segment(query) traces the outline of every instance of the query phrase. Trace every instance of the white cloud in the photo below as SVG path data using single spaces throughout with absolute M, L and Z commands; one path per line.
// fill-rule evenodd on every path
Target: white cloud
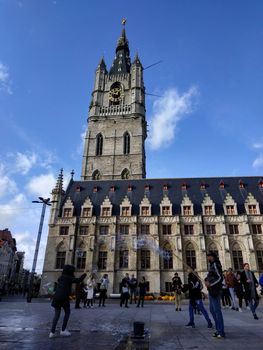
M 26 186 L 27 191 L 31 194 L 33 195 L 45 197 L 50 197 L 51 192 L 54 187 L 56 182 L 56 178 L 55 177 L 52 173 L 47 173 L 49 174 L 40 174 L 42 175 L 32 177 L 31 179 Z
M 11 83 L 9 73 L 9 68 L 1 62 L 0 63 L 0 91 L 3 91 L 7 93 L 8 94 L 12 94 L 11 85 Z
M 193 97 L 197 95 L 197 87 L 191 87 L 188 91 L 180 95 L 176 89 L 170 89 L 166 90 L 162 97 L 156 100 L 153 105 L 153 115 L 150 124 L 149 143 L 151 148 L 155 150 L 162 147 L 166 147 L 173 141 L 178 123 L 182 119 L 188 114 L 191 113 L 193 105 Z
M 253 160 L 252 167 L 255 168 L 259 168 L 263 166 L 263 143 L 259 142 L 260 143 L 255 143 L 253 144 L 253 148 L 259 152 L 259 153 L 254 161 Z
M 24 175 L 27 174 L 36 163 L 37 161 L 37 157 L 35 153 L 34 152 L 31 154 L 25 154 L 18 152 L 17 151 L 15 158 L 15 165 L 16 171 L 20 172 Z
M 21 214 L 20 210 L 25 207 L 28 203 L 26 198 L 24 194 L 21 193 L 16 195 L 13 199 L 8 202 L 4 204 L 0 204 L 0 222 L 2 227 L 9 227 L 14 224 L 15 221 Z
M 0 197 L 4 196 L 8 194 L 12 194 L 16 192 L 17 191 L 17 187 L 15 181 L 10 178 L 6 173 L 5 168 L 3 164 L 0 164 Z
M 263 166 L 263 153 L 259 154 L 257 158 L 254 160 L 252 164 L 253 168 L 258 168 L 262 166 Z

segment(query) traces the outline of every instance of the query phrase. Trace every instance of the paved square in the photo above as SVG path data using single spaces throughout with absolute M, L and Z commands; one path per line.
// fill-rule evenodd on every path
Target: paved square
M 41 350 L 48 349 L 78 349 L 101 350 L 116 349 L 120 341 L 132 331 L 134 321 L 140 321 L 145 322 L 145 326 L 150 332 L 150 350 L 199 349 L 238 349 L 263 350 L 263 310 L 261 301 L 258 311 L 259 321 L 254 320 L 250 311 L 245 309 L 242 313 L 230 310 L 223 310 L 227 339 L 221 340 L 212 338 L 212 331 L 206 328 L 206 323 L 203 316 L 195 316 L 196 328 L 190 329 L 183 327 L 188 321 L 187 303 L 183 304 L 183 312 L 175 312 L 174 304 L 147 302 L 144 308 L 136 308 L 134 304 L 128 309 L 120 308 L 117 300 L 108 302 L 106 308 L 98 308 L 97 303 L 94 309 L 87 309 L 75 310 L 72 303 L 71 316 L 68 329 L 72 331 L 72 336 L 68 338 L 57 337 L 53 339 L 48 338 L 53 313 L 53 309 L 48 301 L 40 301 L 36 299 L 30 305 L 23 300 L 11 301 L 1 301 L 0 306 L 0 350 L 33 349 Z M 61 323 L 60 319 L 59 328 Z

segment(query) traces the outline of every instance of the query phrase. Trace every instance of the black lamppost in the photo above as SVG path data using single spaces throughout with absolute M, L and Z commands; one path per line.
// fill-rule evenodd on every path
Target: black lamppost
M 40 201 L 32 201 L 32 203 L 42 203 L 42 209 L 39 226 L 37 239 L 35 249 L 33 262 L 32 267 L 32 271 L 31 271 L 29 287 L 27 297 L 27 302 L 31 302 L 33 295 L 32 286 L 33 288 L 33 281 L 36 268 L 38 254 L 42 231 L 45 214 L 46 206 L 51 206 L 52 202 L 53 203 L 57 201 L 50 201 L 50 198 L 45 199 L 42 197 L 38 197 Z

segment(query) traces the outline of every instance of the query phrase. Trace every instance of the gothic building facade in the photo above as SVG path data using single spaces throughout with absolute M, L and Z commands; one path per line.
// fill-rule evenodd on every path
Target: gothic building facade
M 233 267 L 235 271 L 242 269 L 244 262 L 249 262 L 252 269 L 258 273 L 263 271 L 263 180 L 259 177 L 243 177 L 172 179 L 146 179 L 144 142 L 147 136 L 147 126 L 145 116 L 145 89 L 143 79 L 143 68 L 137 53 L 131 64 L 128 40 L 124 28 L 117 43 L 116 53 L 111 69 L 107 69 L 103 58 L 96 69 L 94 87 L 89 112 L 88 127 L 85 140 L 81 181 L 76 181 L 72 178 L 64 192 L 62 171 L 52 192 L 54 203 L 51 209 L 48 239 L 44 264 L 42 293 L 46 283 L 55 283 L 65 263 L 75 264 L 78 273 L 95 271 L 98 277 L 107 272 L 110 280 L 109 292 L 118 293 L 120 282 L 126 272 L 145 277 L 148 283 L 148 290 L 154 293 L 169 292 L 171 288 L 171 279 L 176 270 L 184 280 L 187 265 L 194 266 L 200 275 L 204 276 L 207 270 L 206 251 L 212 250 L 217 252 L 224 268 Z

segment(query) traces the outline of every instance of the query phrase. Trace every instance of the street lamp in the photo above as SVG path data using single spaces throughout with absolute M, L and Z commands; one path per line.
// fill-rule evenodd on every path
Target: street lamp
M 42 209 L 39 226 L 37 239 L 35 249 L 33 262 L 32 267 L 28 292 L 27 297 L 27 303 L 31 302 L 32 298 L 32 294 L 33 281 L 36 268 L 38 254 L 42 231 L 45 214 L 46 206 L 51 206 L 51 204 L 57 202 L 55 201 L 50 201 L 50 198 L 45 199 L 42 197 L 37 197 L 40 199 L 37 201 L 32 201 L 32 203 L 41 203 L 42 205 Z

